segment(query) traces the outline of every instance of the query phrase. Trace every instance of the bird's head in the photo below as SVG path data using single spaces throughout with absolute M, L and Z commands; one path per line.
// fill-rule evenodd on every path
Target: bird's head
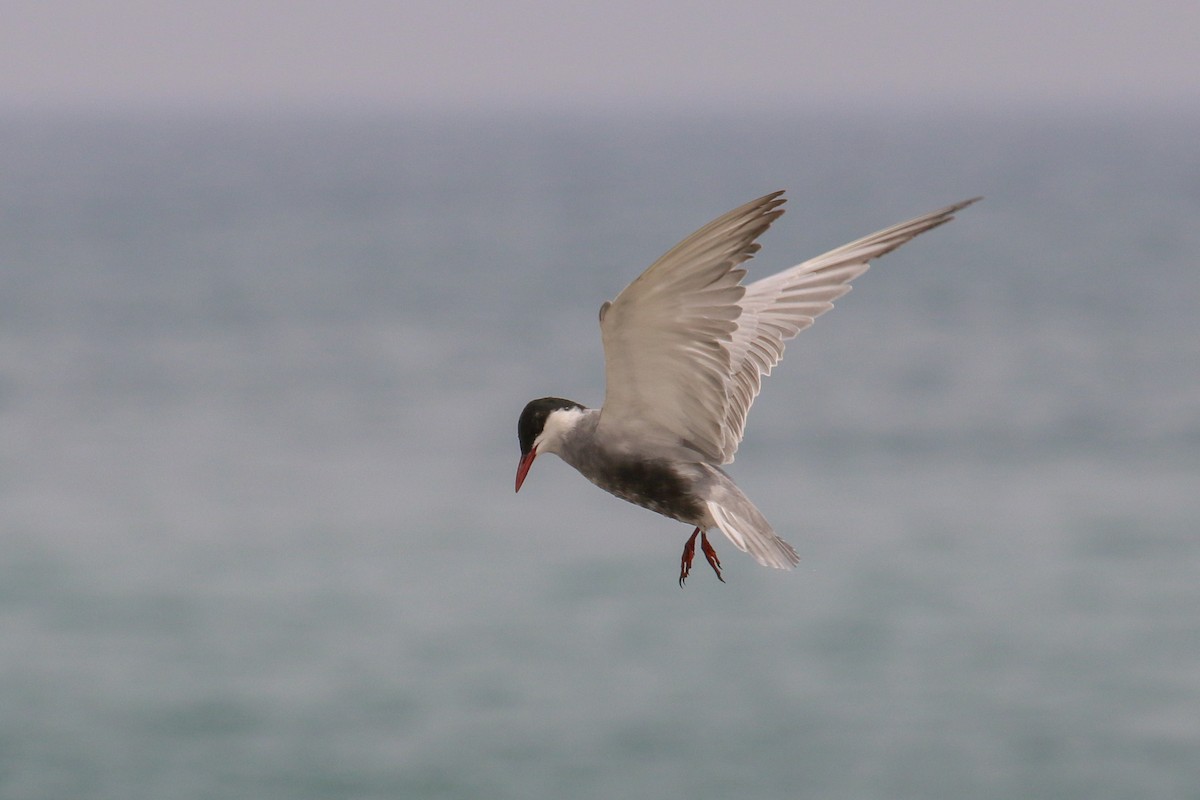
M 585 407 L 575 402 L 561 398 L 548 397 L 530 401 L 523 410 L 518 420 L 518 436 L 521 454 L 516 477 L 516 491 L 519 491 L 538 452 L 557 452 L 564 436 L 574 427 Z

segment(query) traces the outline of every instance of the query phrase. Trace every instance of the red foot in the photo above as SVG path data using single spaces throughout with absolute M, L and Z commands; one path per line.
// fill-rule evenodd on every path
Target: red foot
M 679 584 L 682 588 L 689 574 L 694 555 L 695 543 L 698 534 L 701 538 L 701 547 L 709 564 L 714 570 L 719 580 L 724 582 L 721 572 L 721 566 L 715 550 L 708 541 L 706 533 L 697 527 L 685 544 L 681 559 L 681 571 L 679 579 Z
M 694 554 L 694 546 L 697 535 L 701 533 L 701 529 L 697 527 L 685 544 L 681 559 L 681 570 L 679 580 L 679 584 L 682 589 L 689 574 Z
M 715 550 L 710 544 L 706 537 L 706 533 L 701 532 L 701 546 L 708 562 L 715 572 L 718 579 L 724 584 L 724 580 L 721 573 L 721 564 Z

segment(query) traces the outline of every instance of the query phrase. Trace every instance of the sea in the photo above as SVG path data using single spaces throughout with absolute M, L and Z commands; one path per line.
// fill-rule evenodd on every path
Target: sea
M 19 800 L 739 798 L 1115 800 L 1200 797 L 1200 111 L 778 111 L 748 113 L 283 111 L 10 111 L 0 114 L 0 799 Z M 725 584 L 700 560 L 684 589 L 676 581 L 688 527 L 609 497 L 552 456 L 541 457 L 516 495 L 517 416 L 528 399 L 554 394 L 599 407 L 605 391 L 597 309 L 677 241 L 720 213 L 779 188 L 791 199 L 748 267 L 754 279 L 874 231 L 977 194 L 986 199 L 877 262 L 835 309 L 796 339 L 765 385 L 730 473 L 803 558 L 795 571 L 764 569 L 716 533 Z

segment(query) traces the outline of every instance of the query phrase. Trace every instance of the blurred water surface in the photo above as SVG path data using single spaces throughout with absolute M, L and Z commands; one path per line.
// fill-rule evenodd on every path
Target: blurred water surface
M 1197 119 L 780 116 L 756 118 L 10 117 L 0 120 L 0 797 L 11 798 L 1013 798 L 1200 797 L 1200 721 L 1200 156 Z M 554 393 L 597 406 L 604 395 L 596 310 L 665 249 L 710 218 L 774 188 L 790 189 L 789 213 L 767 234 L 751 275 L 766 274 L 887 225 L 979 193 L 987 200 L 877 264 L 831 314 L 793 343 L 756 406 L 733 474 L 805 560 L 792 574 L 765 570 L 718 540 L 728 585 L 699 570 L 683 592 L 674 582 L 686 528 L 605 496 L 554 459 L 540 460 L 515 497 L 516 417 L 526 399 Z

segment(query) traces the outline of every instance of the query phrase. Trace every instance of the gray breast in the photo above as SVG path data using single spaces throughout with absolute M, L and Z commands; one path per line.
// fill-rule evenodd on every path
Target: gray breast
M 686 479 L 668 462 L 661 460 L 633 458 L 609 461 L 602 470 L 588 476 L 597 486 L 627 501 L 672 518 L 693 524 L 704 516 L 704 507 L 692 490 L 692 482 Z

